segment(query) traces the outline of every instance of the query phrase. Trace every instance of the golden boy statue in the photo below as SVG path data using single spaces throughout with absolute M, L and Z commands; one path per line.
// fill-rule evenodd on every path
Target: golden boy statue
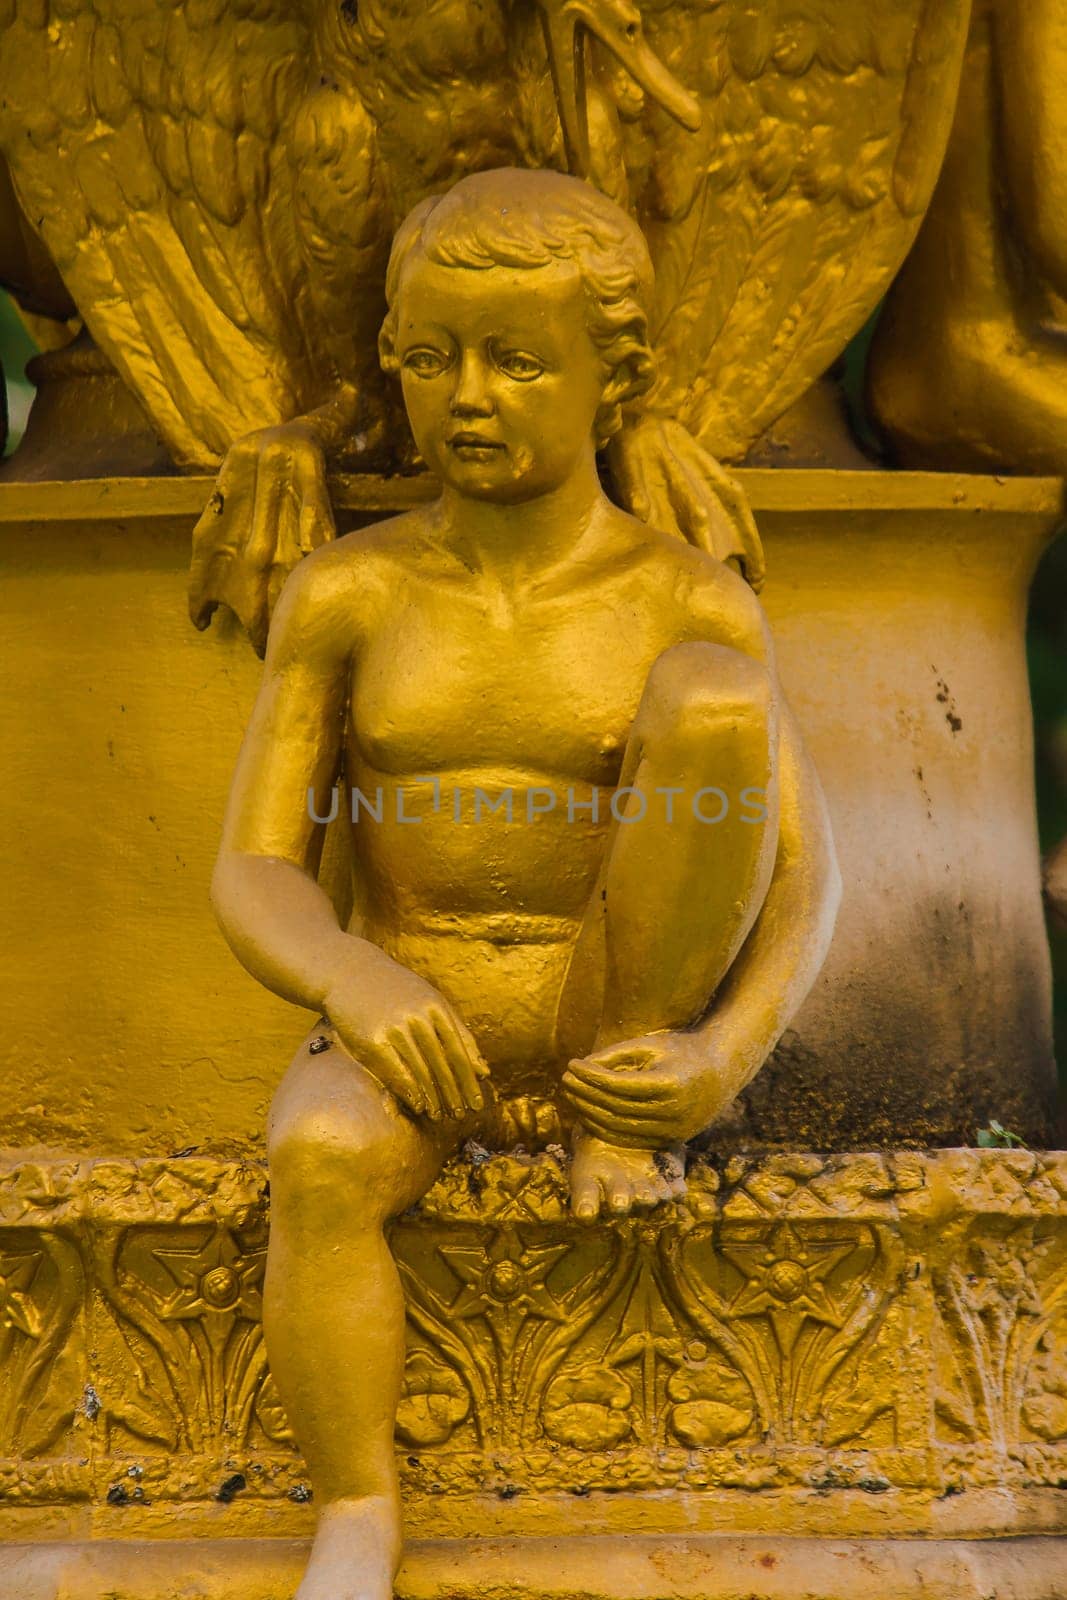
M 653 378 L 646 317 L 653 277 L 643 235 L 625 213 L 577 178 L 513 170 L 474 175 L 413 211 L 394 241 L 380 348 L 386 370 L 398 372 L 416 444 L 443 487 L 435 503 L 321 546 L 290 577 L 273 622 L 264 679 L 238 765 L 213 892 L 220 923 L 242 963 L 271 990 L 326 1017 L 298 1053 L 273 1102 L 269 1140 L 273 1211 L 264 1320 L 272 1369 L 308 1463 L 322 1516 L 300 1600 L 389 1600 L 402 1546 L 393 1431 L 404 1360 L 404 1305 L 383 1228 L 429 1189 L 446 1158 L 512 1095 L 552 1097 L 573 1137 L 572 1208 L 579 1220 L 656 1205 L 683 1192 L 679 1146 L 709 1125 L 760 1067 L 810 986 L 829 943 L 839 886 L 820 786 L 779 692 L 764 615 L 745 582 L 712 558 L 618 510 L 602 491 L 595 456 Z M 356 909 L 346 929 L 316 877 L 328 796 L 342 779 L 353 849 Z

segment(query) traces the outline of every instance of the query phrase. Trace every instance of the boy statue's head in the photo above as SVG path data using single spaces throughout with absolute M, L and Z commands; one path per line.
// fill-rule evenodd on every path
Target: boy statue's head
M 471 175 L 442 196 L 423 200 L 403 223 L 394 240 L 386 284 L 388 311 L 380 336 L 381 361 L 386 372 L 399 372 L 415 439 L 430 468 L 466 495 L 499 500 L 528 499 L 558 486 L 581 457 L 606 442 L 621 426 L 623 407 L 649 390 L 655 373 L 647 326 L 654 275 L 645 240 L 631 217 L 585 182 L 552 172 L 507 169 Z

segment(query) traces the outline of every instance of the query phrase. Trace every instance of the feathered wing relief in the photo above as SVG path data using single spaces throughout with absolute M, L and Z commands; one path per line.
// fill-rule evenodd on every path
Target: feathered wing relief
M 288 136 L 308 71 L 309 30 L 294 6 L 242 0 L 185 5 L 166 0 L 84 0 L 58 10 L 39 0 L 12 0 L 0 63 L 0 133 L 23 209 L 39 231 L 98 343 L 140 398 L 178 462 L 195 466 L 217 461 L 234 438 L 307 408 L 319 385 L 309 357 L 315 331 L 304 260 L 293 222 L 293 185 Z
M 662 375 L 652 408 L 683 421 L 711 454 L 735 460 L 825 371 L 876 305 L 908 250 L 931 194 L 948 136 L 969 19 L 970 0 L 883 0 L 862 9 L 841 0 L 734 0 L 718 5 L 659 0 L 644 7 L 646 31 L 657 54 L 697 93 L 704 111 L 701 131 L 689 134 L 652 106 L 627 130 L 626 151 L 633 198 L 656 264 Z
M 641 88 L 609 46 L 619 25 L 617 0 L 525 0 L 472 7 L 468 0 L 433 0 L 431 21 L 411 0 L 366 0 L 357 8 L 249 0 L 0 0 L 0 136 L 20 198 L 99 343 L 140 398 L 179 463 L 214 464 L 234 440 L 321 405 L 342 376 L 374 392 L 374 345 L 386 245 L 395 224 L 417 199 L 482 166 L 566 164 L 545 46 L 554 22 L 574 14 L 608 43 L 588 47 L 589 167 L 598 184 L 633 205 L 648 233 L 659 275 L 660 383 L 653 410 L 684 422 L 711 453 L 734 459 L 820 375 L 871 310 L 907 250 L 942 159 L 965 36 L 970 0 L 883 0 L 862 11 L 843 0 L 645 0 L 642 63 L 654 58 L 701 102 L 702 128 L 694 133 Z

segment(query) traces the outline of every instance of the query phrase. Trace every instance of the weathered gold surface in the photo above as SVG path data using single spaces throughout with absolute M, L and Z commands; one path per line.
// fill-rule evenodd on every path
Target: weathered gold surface
M 807 1600 L 910 1600 L 917 1593 L 940 1600 L 1062 1600 L 1062 1547 L 1058 1541 L 1037 1537 L 979 1541 L 939 1539 L 810 1539 L 769 1536 L 633 1536 L 624 1543 L 615 1538 L 579 1535 L 562 1538 L 488 1536 L 474 1541 L 414 1541 L 397 1582 L 396 1600 L 664 1600 Z M 178 1592 L 184 1600 L 289 1600 L 306 1555 L 306 1544 L 284 1539 L 203 1539 L 7 1547 L 0 1551 L 0 1579 L 10 1600 L 172 1600 Z
M 1052 1059 L 1020 620 L 1027 578 L 1063 504 L 1053 483 L 723 472 L 822 373 L 874 306 L 914 236 L 942 161 L 969 21 L 969 0 L 864 8 L 852 0 L 347 0 L 339 8 L 249 0 L 0 0 L 0 280 L 59 328 L 80 312 L 90 333 L 41 372 L 33 428 L 5 477 L 102 477 L 99 484 L 0 485 L 11 764 L 0 805 L 18 933 L 0 1031 L 15 1156 L 0 1168 L 0 1595 L 19 1600 L 292 1600 L 393 1600 L 399 1482 L 415 1536 L 395 1592 L 406 1600 L 913 1600 L 1061 1600 L 1067 1470 L 1067 1171 L 1060 1155 L 900 1145 L 1048 1138 Z M 948 167 L 874 353 L 877 405 L 910 461 L 1063 471 L 1064 0 L 978 0 Z M 549 262 L 398 255 L 381 351 L 402 381 L 416 446 L 374 364 L 390 233 L 414 203 L 497 166 L 567 170 L 592 184 L 518 173 L 477 190 L 537 236 L 524 194 L 581 193 L 553 223 Z M 254 973 L 288 998 L 324 1010 L 274 1100 L 270 1186 L 261 1159 L 262 1114 L 292 1040 L 289 1015 L 226 968 L 201 904 L 222 789 L 253 684 L 229 619 L 206 641 L 180 632 L 180 549 L 202 504 L 190 598 L 196 622 L 229 605 L 259 646 L 290 568 L 215 887 L 227 934 Z M 674 782 L 761 796 L 762 830 L 604 821 L 560 825 L 560 793 Z M 469 793 L 556 792 L 555 819 L 402 822 L 427 771 Z M 304 792 L 335 778 L 388 795 L 389 817 L 320 844 Z M 832 849 L 800 730 L 825 782 L 846 890 L 832 945 Z M 215 489 L 127 477 L 168 470 L 167 452 L 185 467 L 224 464 Z M 1067 916 L 1063 849 L 1047 864 L 1046 903 Z M 775 649 L 750 592 L 764 581 L 762 534 L 778 555 L 765 598 Z M 654 297 L 640 239 L 596 190 L 639 221 L 659 273 Z M 716 1117 L 709 1153 L 684 1158 L 680 1141 Z M 805 430 L 795 417 L 765 449 L 786 455 Z M 365 474 L 327 487 L 328 454 Z
M 565 1164 L 552 1156 L 458 1159 L 391 1236 L 409 1296 L 408 1353 L 396 1448 L 415 1538 L 621 1532 L 809 1535 L 975 1537 L 1066 1532 L 1059 1484 L 1067 1470 L 1067 1397 L 1058 1363 L 1067 1331 L 1067 1156 L 974 1150 L 818 1156 L 800 1152 L 692 1166 L 688 1200 L 639 1223 L 620 1219 L 592 1233 L 569 1220 Z M 0 1169 L 0 1253 L 6 1321 L 0 1377 L 0 1535 L 7 1539 L 306 1536 L 315 1506 L 266 1366 L 260 1319 L 268 1202 L 263 1164 L 222 1164 L 194 1156 L 177 1160 L 17 1161 Z
M 17 1137 L 93 1150 L 178 1150 L 200 1142 L 250 1148 L 291 1026 L 281 1008 L 229 969 L 193 880 L 204 887 L 227 770 L 254 684 L 255 663 L 237 638 L 192 636 L 180 615 L 189 527 L 207 486 L 158 482 L 0 487 L 6 570 L 4 585 L 8 738 L 20 757 L 5 791 L 6 881 L 17 898 L 22 934 L 5 956 L 4 1030 L 8 1097 L 23 1106 Z M 962 1025 L 979 1004 L 1005 1042 L 1021 1035 L 1011 1016 L 1044 1016 L 1044 1004 L 974 969 L 966 940 L 937 940 L 937 902 L 913 941 L 905 991 L 887 983 L 877 931 L 886 893 L 866 873 L 871 858 L 890 887 L 905 867 L 934 883 L 984 882 L 976 944 L 1005 910 L 1026 930 L 1025 963 L 1037 971 L 1036 867 L 1025 743 L 975 736 L 979 710 L 992 727 L 1025 725 L 1026 694 L 1017 624 L 1030 563 L 1057 520 L 1063 492 L 1057 484 L 944 476 L 743 473 L 772 559 L 771 608 L 786 687 L 826 774 L 848 886 L 838 937 L 837 988 L 857 1005 L 823 1041 L 839 1051 L 824 1102 L 813 1092 L 790 1124 L 856 1143 L 887 1111 L 906 1126 L 926 1058 L 965 1063 L 953 1084 L 938 1070 L 973 1138 L 972 1117 L 989 1118 L 1033 1064 L 990 1065 L 979 1093 L 968 1076 L 991 1034 Z M 805 1581 L 824 1600 L 842 1571 L 842 1600 L 853 1600 L 862 1574 L 876 1596 L 910 1600 L 920 1581 L 940 1600 L 1059 1600 L 1063 1491 L 1014 1480 L 1020 1458 L 1028 1472 L 1038 1441 L 1022 1426 L 1029 1453 L 967 1451 L 967 1492 L 949 1493 L 957 1434 L 945 1431 L 926 1487 L 803 1489 L 789 1511 L 779 1490 L 724 1489 L 711 1526 L 739 1527 L 740 1553 L 700 1548 L 682 1529 L 647 1542 L 630 1531 L 665 1503 L 662 1494 L 561 1496 L 578 1528 L 592 1506 L 617 1518 L 598 1546 L 491 1544 L 484 1536 L 433 1549 L 417 1537 L 399 1593 L 407 1600 L 494 1600 L 535 1582 L 534 1598 L 561 1600 L 576 1575 L 596 1600 L 659 1600 L 663 1572 L 693 1595 L 793 1600 Z M 127 1439 L 117 1462 L 87 1449 L 78 1417 L 72 1456 L 100 1464 L 92 1499 L 8 1508 L 1 1574 L 12 1600 L 171 1600 L 176 1578 L 200 1600 L 290 1600 L 308 1545 L 279 1554 L 261 1536 L 309 1531 L 309 1508 L 239 1492 L 228 1506 L 211 1498 L 234 1471 L 289 1452 L 237 1452 L 217 1422 L 206 1430 L 216 1452 L 185 1475 L 194 1495 L 189 1508 L 99 1505 L 97 1498 L 137 1464 L 167 1476 L 162 1449 Z M 126 1218 L 201 1221 L 193 1183 L 173 1183 L 164 1161 L 145 1186 L 125 1168 Z M 502 1514 L 541 1524 L 532 1492 L 460 1508 L 459 1532 L 500 1531 Z M 861 999 L 878 993 L 895 1018 L 892 1042 L 874 1062 Z M 50 1184 L 17 1185 L 28 1229 L 71 1214 L 24 1198 Z M 388 504 L 388 485 L 339 484 L 339 502 Z M 921 675 L 930 657 L 958 696 L 950 707 Z M 766 1528 L 810 1527 L 812 1514 L 828 1532 L 801 1545 Z M 925 1191 L 974 1192 L 953 1167 L 938 1185 L 926 1169 Z M 974 830 L 999 817 L 998 851 L 979 849 Z M 89 1538 L 93 1548 L 57 1543 L 23 1552 L 14 1540 Z M 112 853 L 106 880 L 84 842 L 89 834 Z M 54 864 L 63 892 L 40 894 L 42 861 Z M 999 1175 L 1019 1157 L 968 1153 Z M 195 1527 L 194 1549 L 154 1538 Z M 128 1366 L 117 1364 L 110 1388 L 136 1389 Z M 117 1540 L 151 1529 L 151 1546 L 128 1550 Z M 911 878 L 898 890 L 901 926 L 907 921 Z M 857 525 L 870 535 L 865 560 L 855 561 Z M 991 1185 L 1006 1205 L 1015 1187 L 994 1175 Z M 923 949 L 938 949 L 949 966 L 925 967 Z M 1002 1231 L 993 1225 L 997 1262 L 1009 1259 Z M 54 775 L 66 769 L 78 779 L 59 793 Z M 847 1521 L 856 1543 L 834 1543 Z M 1011 869 L 996 877 L 1011 838 Z
M 978 0 L 966 59 L 955 128 L 933 203 L 913 251 L 888 300 L 871 356 L 870 389 L 874 410 L 906 465 L 1067 473 L 1067 99 L 1067 9 L 1061 0 Z
M 566 1174 L 553 1156 L 458 1161 L 392 1236 L 410 1294 L 407 1373 L 397 1443 L 414 1535 L 395 1593 L 402 1600 L 662 1600 L 662 1595 L 719 1600 L 907 1600 L 919 1590 L 941 1600 L 1060 1600 L 1064 1527 L 1061 1483 L 1067 1468 L 1067 1401 L 1057 1359 L 1067 1333 L 1067 1158 L 1011 1151 L 816 1155 L 801 1153 L 693 1167 L 688 1202 L 639 1225 L 621 1220 L 592 1235 L 568 1220 Z M 0 1584 L 8 1600 L 290 1600 L 304 1563 L 313 1506 L 267 1370 L 259 1321 L 267 1211 L 264 1167 L 192 1158 L 174 1161 L 17 1162 L 0 1168 L 0 1260 L 6 1316 L 0 1368 Z M 501 1259 L 512 1261 L 519 1293 L 502 1294 Z

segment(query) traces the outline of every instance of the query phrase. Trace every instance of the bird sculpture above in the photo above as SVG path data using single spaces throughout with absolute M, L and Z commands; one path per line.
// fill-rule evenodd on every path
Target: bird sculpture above
M 612 446 L 612 468 L 622 502 L 740 566 L 757 586 L 763 570 L 756 531 L 717 460 L 734 461 L 821 376 L 876 305 L 907 251 L 929 200 L 951 124 L 971 0 L 907 0 L 876 12 L 838 0 L 488 0 L 297 0 L 0 0 L 0 146 L 17 196 L 94 339 L 138 397 L 179 467 L 214 470 L 238 442 L 307 418 L 301 432 L 265 438 L 232 461 L 246 501 L 256 500 L 264 443 L 280 468 L 265 472 L 263 504 L 280 523 L 269 546 L 225 513 L 204 537 L 192 608 L 202 622 L 219 599 L 233 603 L 261 645 L 273 586 L 330 523 L 321 490 L 321 452 L 336 452 L 353 469 L 391 470 L 413 459 L 407 427 L 376 366 L 388 241 L 400 219 L 420 200 L 479 168 L 542 167 L 579 172 L 638 218 L 658 277 L 652 327 L 658 379 Z M 286 490 L 280 474 L 299 458 L 308 471 Z

